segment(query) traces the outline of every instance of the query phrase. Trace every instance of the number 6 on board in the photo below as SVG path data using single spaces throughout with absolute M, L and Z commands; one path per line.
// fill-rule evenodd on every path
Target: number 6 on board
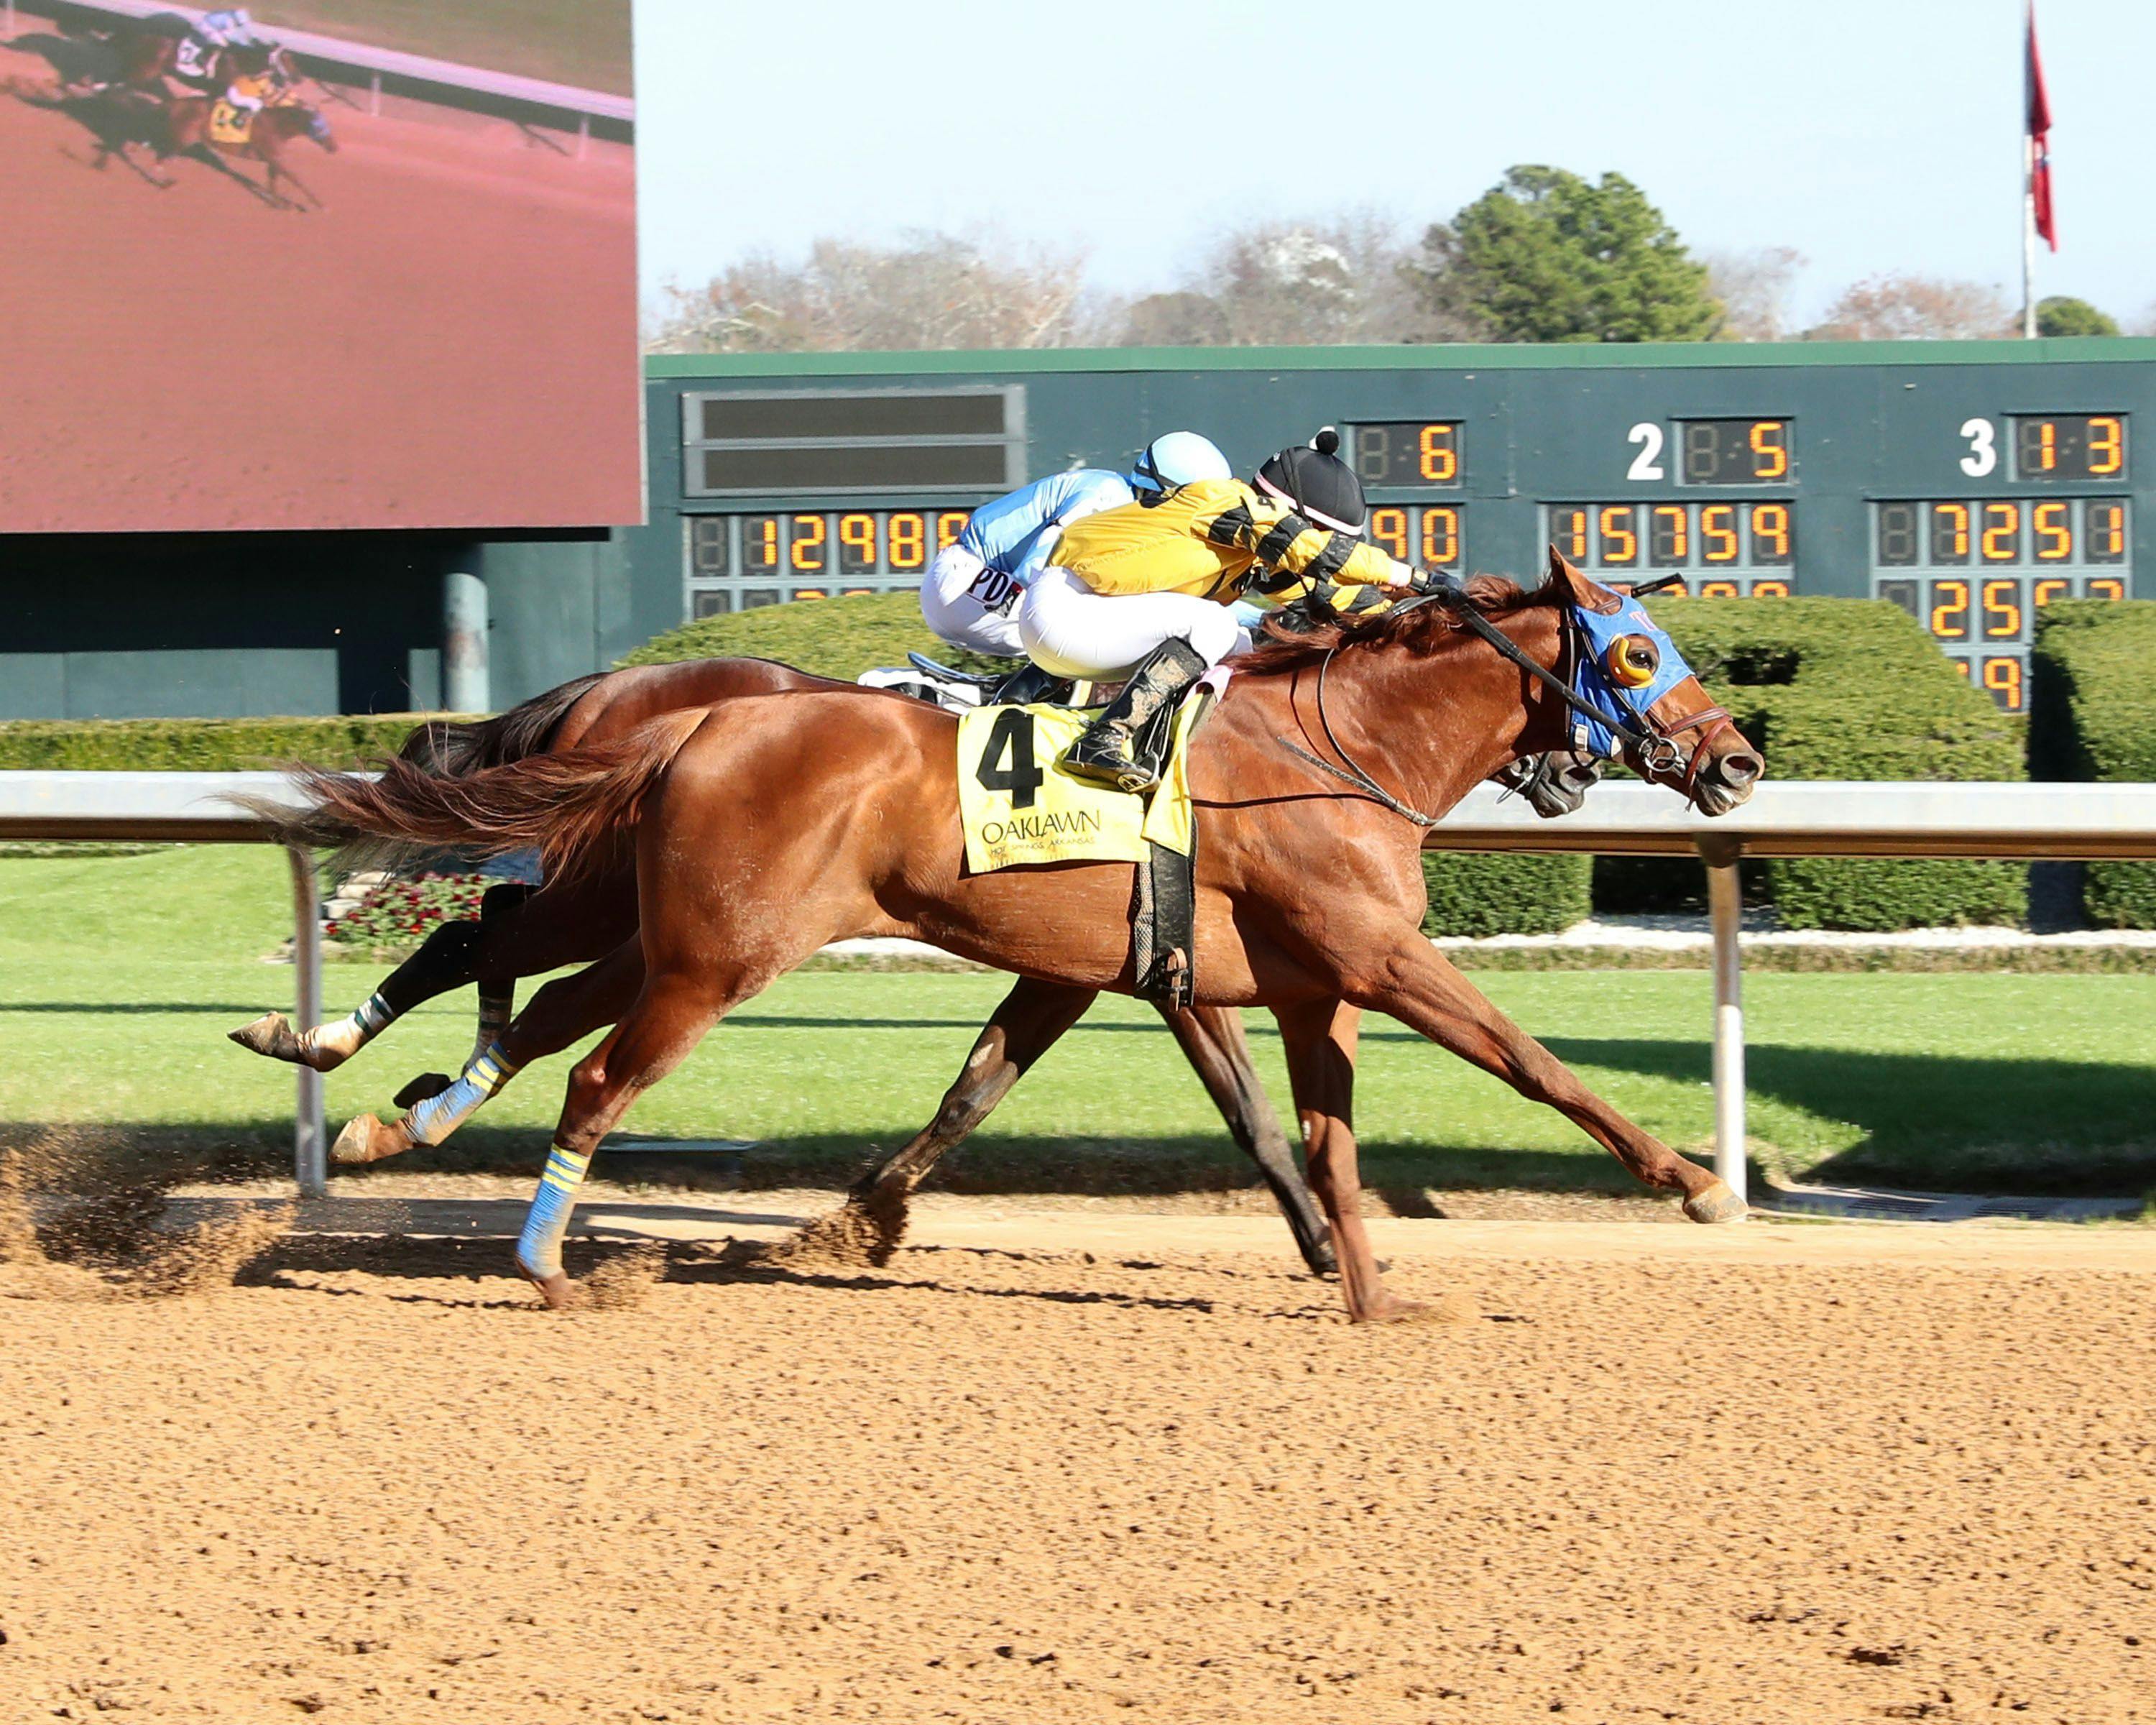
M 1964 473 L 1970 477 L 1981 477 L 1993 472 L 1997 462 L 1994 427 L 1987 418 L 1973 418 L 1962 424 L 1958 434 L 1969 441 L 1969 451 L 1958 464 Z

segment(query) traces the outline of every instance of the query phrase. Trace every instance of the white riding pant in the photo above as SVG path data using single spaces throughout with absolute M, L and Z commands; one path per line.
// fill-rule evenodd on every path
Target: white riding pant
M 953 646 L 997 657 L 1021 658 L 1024 654 L 1014 615 L 1023 590 L 1012 578 L 990 567 L 957 542 L 940 550 L 924 574 L 919 594 L 923 620 L 939 639 Z
M 1042 668 L 1057 675 L 1098 680 L 1120 678 L 1168 639 L 1182 638 L 1204 658 L 1209 667 L 1250 644 L 1250 638 L 1226 606 L 1197 595 L 1169 593 L 1101 595 L 1094 593 L 1068 569 L 1050 567 L 1035 581 L 1017 608 L 1017 627 L 1024 650 Z

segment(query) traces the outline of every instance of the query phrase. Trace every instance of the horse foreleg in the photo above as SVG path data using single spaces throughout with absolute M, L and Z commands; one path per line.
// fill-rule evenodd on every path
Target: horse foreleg
M 1590 1091 L 1543 1045 L 1514 1024 L 1419 936 L 1398 947 L 1374 980 L 1353 994 L 1358 1004 L 1387 1013 L 1461 1058 L 1503 1079 L 1522 1096 L 1559 1111 L 1618 1158 L 1635 1177 L 1650 1187 L 1683 1194 L 1685 1214 L 1698 1223 L 1740 1220 L 1747 1209 L 1727 1185 L 1709 1170 L 1680 1156 Z
M 1283 1035 L 1291 1084 L 1303 1133 L 1310 1183 L 1331 1220 L 1343 1297 L 1353 1322 L 1390 1322 L 1428 1316 L 1427 1309 L 1398 1299 L 1384 1288 L 1363 1219 L 1356 1142 L 1353 1128 L 1353 1090 L 1360 1015 L 1355 1008 L 1334 999 L 1274 1009 Z
M 574 1288 L 562 1266 L 561 1245 L 595 1150 L 640 1094 L 680 1064 L 723 1014 L 757 990 L 775 969 L 714 977 L 707 963 L 649 976 L 616 1029 L 572 1070 L 549 1158 L 515 1250 L 518 1269 L 541 1292 L 549 1307 L 560 1310 L 573 1302 Z
M 835 1258 L 883 1266 L 901 1243 L 908 1220 L 908 1199 L 946 1153 L 974 1131 L 1036 1060 L 1077 1022 L 1097 997 L 1096 992 L 1021 977 L 992 1015 L 930 1122 L 915 1137 L 855 1182 L 840 1209 L 811 1223 L 769 1254 L 769 1261 Z
M 1196 1007 L 1183 1012 L 1162 1009 L 1163 1018 L 1222 1116 L 1235 1142 L 1255 1162 L 1288 1224 L 1306 1266 L 1317 1276 L 1332 1275 L 1337 1267 L 1328 1230 L 1310 1189 L 1296 1166 L 1292 1151 L 1255 1070 L 1239 1013 L 1233 1008 Z
M 527 1065 L 562 1050 L 619 1016 L 637 995 L 644 974 L 641 947 L 632 938 L 604 959 L 573 976 L 555 979 L 542 988 L 499 1038 L 474 1056 L 454 1083 L 414 1102 L 398 1120 L 386 1124 L 372 1114 L 358 1115 L 345 1127 L 331 1149 L 331 1159 L 342 1165 L 363 1164 L 400 1154 L 418 1145 L 439 1146 Z
M 269 182 L 273 193 L 276 193 L 280 180 L 289 182 L 318 210 L 326 209 L 326 205 L 297 175 L 278 157 L 267 157 L 265 161 L 268 170 Z M 282 206 L 300 213 L 305 213 L 305 206 L 279 193 L 279 199 Z

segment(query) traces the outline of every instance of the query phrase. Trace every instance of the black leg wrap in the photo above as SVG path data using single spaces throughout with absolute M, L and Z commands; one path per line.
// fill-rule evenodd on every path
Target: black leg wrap
M 1070 679 L 1057 677 L 1029 661 L 990 687 L 983 696 L 982 706 L 1021 705 L 1047 703 L 1060 705 L 1067 703 L 1073 691 Z

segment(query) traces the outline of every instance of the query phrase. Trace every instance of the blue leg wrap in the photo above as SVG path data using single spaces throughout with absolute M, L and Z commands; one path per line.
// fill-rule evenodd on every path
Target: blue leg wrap
M 591 1158 L 555 1145 L 551 1149 L 547 1164 L 532 1201 L 516 1250 L 519 1265 L 534 1278 L 545 1279 L 562 1271 L 561 1245 L 575 1205 L 577 1195 L 588 1170 Z

